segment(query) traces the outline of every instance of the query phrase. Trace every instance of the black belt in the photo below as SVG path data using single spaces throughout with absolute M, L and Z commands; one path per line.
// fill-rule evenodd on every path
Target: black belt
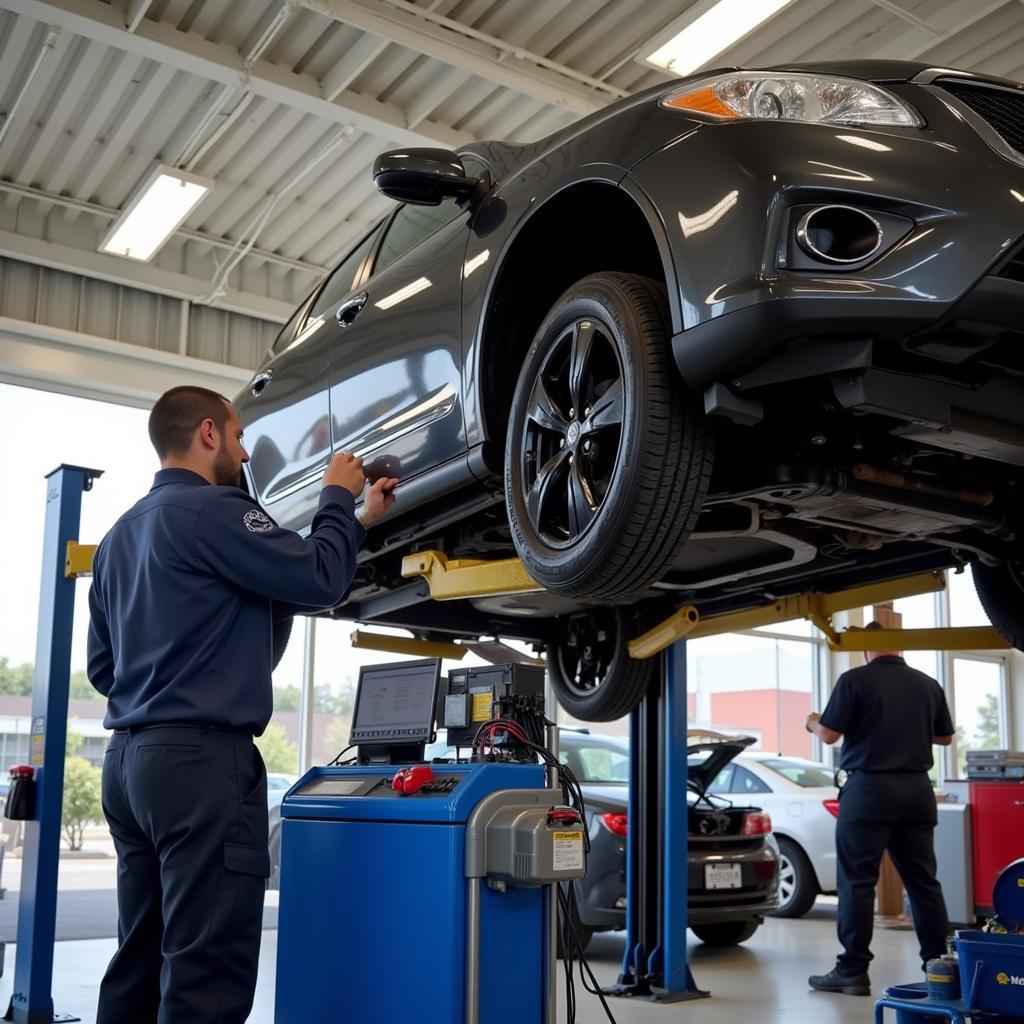
M 252 732 L 248 729 L 209 723 L 184 721 L 169 721 L 164 722 L 116 728 L 112 731 L 116 734 L 123 734 L 134 735 L 138 732 L 169 728 L 196 730 L 205 733 L 212 731 L 221 732 L 252 737 Z

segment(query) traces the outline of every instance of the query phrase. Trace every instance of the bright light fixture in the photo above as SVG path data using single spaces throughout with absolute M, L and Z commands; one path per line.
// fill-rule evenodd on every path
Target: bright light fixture
M 376 302 L 375 306 L 380 309 L 387 310 L 426 289 L 431 287 L 432 283 L 427 277 L 420 277 Z
M 718 0 L 700 15 L 646 57 L 647 62 L 659 68 L 681 76 L 694 72 L 788 5 L 793 0 Z
M 149 261 L 215 184 L 212 180 L 165 165 L 158 165 L 134 195 L 128 204 L 109 229 L 100 246 L 100 251 L 144 262 Z

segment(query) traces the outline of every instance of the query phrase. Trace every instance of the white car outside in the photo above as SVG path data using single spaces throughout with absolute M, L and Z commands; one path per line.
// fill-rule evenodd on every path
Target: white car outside
M 834 893 L 836 889 L 835 816 L 838 812 L 838 791 L 834 785 L 832 768 L 819 762 L 776 754 L 751 752 L 740 755 L 719 774 L 708 791 L 723 796 L 740 796 L 770 814 L 773 831 L 780 848 L 779 881 L 779 907 L 774 916 L 799 918 L 810 909 L 819 893 Z

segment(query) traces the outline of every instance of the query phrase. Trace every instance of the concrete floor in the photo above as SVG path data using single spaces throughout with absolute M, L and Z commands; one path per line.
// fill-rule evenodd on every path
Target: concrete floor
M 696 1024 L 740 1024 L 748 1021 L 763 1024 L 871 1024 L 871 999 L 828 995 L 808 991 L 806 976 L 829 969 L 836 952 L 834 906 L 817 906 L 806 918 L 794 921 L 769 920 L 747 944 L 732 950 L 710 950 L 694 940 L 690 945 L 691 965 L 698 984 L 713 993 L 710 999 L 667 1006 L 622 999 L 610 1000 L 611 1009 L 619 1024 L 687 1021 Z M 55 953 L 54 1010 L 79 1014 L 85 1024 L 94 1024 L 97 982 L 116 944 L 110 939 L 57 942 Z M 914 935 L 905 931 L 877 931 L 874 944 L 873 992 L 877 998 L 888 985 L 922 980 Z M 273 1024 L 274 983 L 277 931 L 264 931 L 260 975 L 255 1005 L 248 1024 Z M 625 939 L 621 932 L 596 936 L 588 952 L 595 972 L 602 984 L 615 982 Z M 599 1024 L 607 1020 L 597 1000 L 578 987 L 578 1024 Z M 0 982 L 0 1013 L 7 1006 L 11 991 L 16 948 L 8 946 L 5 972 Z M 340 1016 L 329 1014 L 325 1019 L 345 1020 L 343 999 L 339 1001 Z

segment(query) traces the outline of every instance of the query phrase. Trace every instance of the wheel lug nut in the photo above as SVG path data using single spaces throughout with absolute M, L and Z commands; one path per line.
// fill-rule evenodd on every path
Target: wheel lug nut
M 588 440 L 586 440 L 583 445 L 583 450 L 588 453 L 591 449 L 591 442 Z

